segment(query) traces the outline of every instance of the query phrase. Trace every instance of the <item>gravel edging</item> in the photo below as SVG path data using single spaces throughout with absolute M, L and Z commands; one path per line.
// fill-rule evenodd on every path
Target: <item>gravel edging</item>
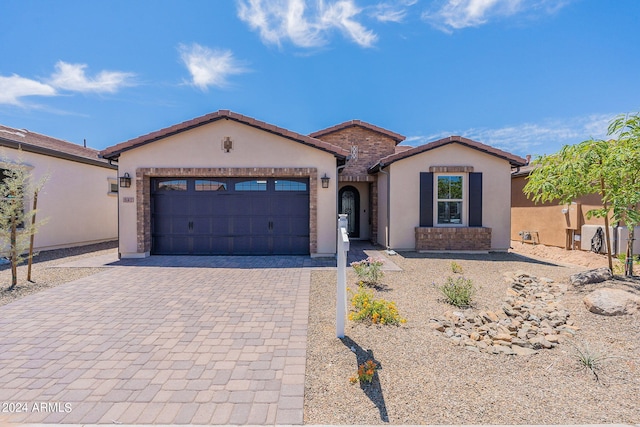
M 59 249 L 41 252 L 35 256 L 32 266 L 32 282 L 27 282 L 27 267 L 26 262 L 18 267 L 18 283 L 14 290 L 9 291 L 8 288 L 11 284 L 11 272 L 9 264 L 0 265 L 0 306 L 7 304 L 24 297 L 68 282 L 92 275 L 105 270 L 107 268 L 96 268 L 55 267 L 58 265 L 80 259 L 96 256 L 117 253 L 117 240 L 70 248 Z
M 585 268 L 558 265 L 540 260 L 527 260 L 512 254 L 466 255 L 434 255 L 405 253 L 390 258 L 404 270 L 400 272 L 387 272 L 383 280 L 387 291 L 375 291 L 378 297 L 394 301 L 407 323 L 399 327 L 379 327 L 347 322 L 345 340 L 335 339 L 335 271 L 313 271 L 310 295 L 310 315 L 308 333 L 304 417 L 305 424 L 566 424 L 640 423 L 640 335 L 640 316 L 603 317 L 587 312 L 582 301 L 585 292 L 569 288 L 561 298 L 572 319 L 581 329 L 573 340 L 564 340 L 555 348 L 530 356 L 514 356 L 470 352 L 429 328 L 429 319 L 441 316 L 454 308 L 444 303 L 432 283 L 442 284 L 451 273 L 451 261 L 456 261 L 479 288 L 475 308 L 479 310 L 499 310 L 509 284 L 504 280 L 503 273 L 521 270 L 539 277 L 547 277 L 566 284 L 570 275 Z M 575 345 L 588 347 L 612 358 L 606 360 L 600 374 L 601 382 L 596 382 L 592 373 L 580 369 L 576 357 Z M 380 364 L 377 379 L 370 385 L 349 384 L 349 378 L 356 373 L 357 365 L 371 357 Z M 355 275 L 350 270 L 347 283 L 354 289 Z

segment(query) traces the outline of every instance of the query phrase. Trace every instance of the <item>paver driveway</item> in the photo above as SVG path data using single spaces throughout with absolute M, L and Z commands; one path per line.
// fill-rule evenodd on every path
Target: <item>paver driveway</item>
M 229 424 L 302 424 L 310 270 L 293 259 L 218 257 L 216 265 L 232 265 L 238 268 L 205 268 L 207 258 L 189 262 L 190 257 L 180 258 L 180 267 L 169 257 L 153 257 L 133 265 L 123 265 L 22 299 L 0 308 L 0 401 L 8 412 L 0 413 L 0 421 L 43 423 Z M 264 268 L 248 268 L 257 264 Z

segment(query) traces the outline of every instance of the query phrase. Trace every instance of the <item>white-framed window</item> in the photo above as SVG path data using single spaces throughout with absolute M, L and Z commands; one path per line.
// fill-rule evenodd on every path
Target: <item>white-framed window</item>
M 108 195 L 117 195 L 118 193 L 118 180 L 115 178 L 108 178 Z
M 435 225 L 440 226 L 464 226 L 467 222 L 467 201 L 465 196 L 467 193 L 467 174 L 459 173 L 441 173 L 435 175 L 434 188 L 435 199 L 434 208 Z

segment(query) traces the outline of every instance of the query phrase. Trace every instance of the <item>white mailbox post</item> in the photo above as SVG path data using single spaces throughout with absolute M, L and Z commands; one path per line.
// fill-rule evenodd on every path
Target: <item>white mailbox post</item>
M 345 320 L 347 308 L 346 281 L 346 273 L 347 253 L 349 249 L 349 240 L 347 230 L 347 214 L 339 214 L 337 232 L 337 275 L 336 310 L 336 334 L 339 339 L 344 337 Z

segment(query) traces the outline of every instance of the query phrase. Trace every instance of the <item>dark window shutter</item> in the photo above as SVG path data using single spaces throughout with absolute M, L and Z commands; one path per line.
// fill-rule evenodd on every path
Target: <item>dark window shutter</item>
M 482 173 L 469 173 L 469 227 L 482 227 L 482 200 L 483 194 L 482 177 Z
M 420 227 L 433 227 L 433 214 L 434 192 L 433 173 L 429 172 L 420 172 Z

